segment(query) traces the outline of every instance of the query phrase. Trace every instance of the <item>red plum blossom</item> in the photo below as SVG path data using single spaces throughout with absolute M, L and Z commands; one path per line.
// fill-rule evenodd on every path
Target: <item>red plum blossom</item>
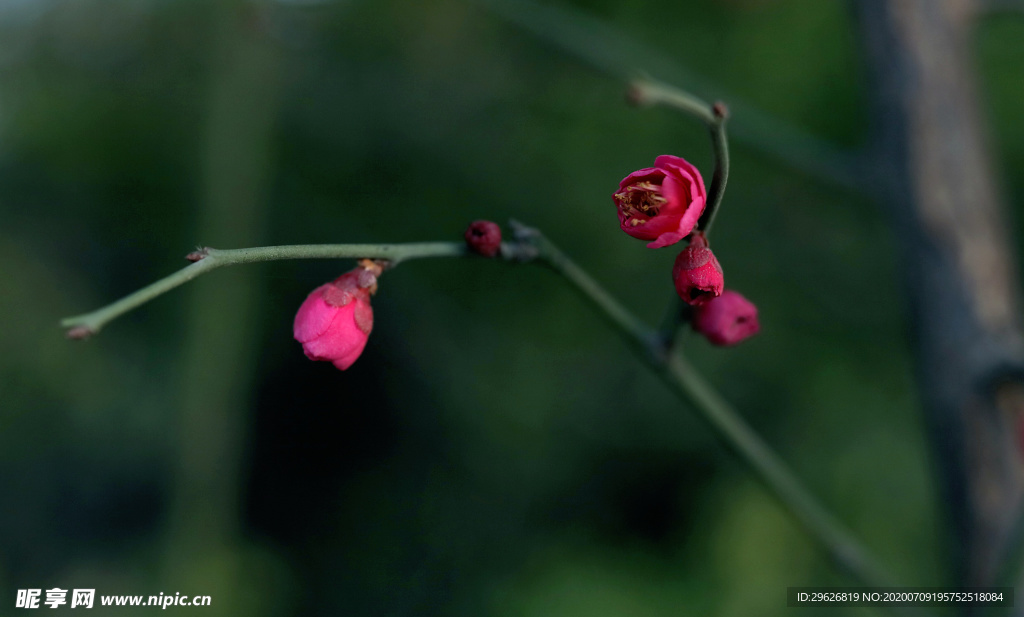
M 361 354 L 364 349 L 373 326 L 373 313 L 370 303 L 370 296 L 376 289 L 376 275 L 371 270 L 359 267 L 343 275 L 334 281 L 316 288 L 301 305 L 294 320 L 294 338 L 302 344 L 305 355 L 312 360 L 331 361 L 340 371 L 349 368 Z
M 691 164 L 682 158 L 670 155 L 661 155 L 656 158 L 654 167 L 641 169 L 630 174 L 620 182 L 619 191 L 612 196 L 617 207 L 621 230 L 629 235 L 642 240 L 650 240 L 647 246 L 651 248 L 660 248 L 679 242 L 693 230 L 705 208 L 706 192 L 703 180 L 698 170 Z

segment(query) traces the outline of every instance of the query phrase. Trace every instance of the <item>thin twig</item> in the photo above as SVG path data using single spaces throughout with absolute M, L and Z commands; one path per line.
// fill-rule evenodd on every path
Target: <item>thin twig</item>
M 680 353 L 667 351 L 661 343 L 661 337 L 613 298 L 588 274 L 545 237 L 533 230 L 528 238 L 538 249 L 538 258 L 567 280 L 613 324 L 642 359 L 676 394 L 693 405 L 702 418 L 725 443 L 747 465 L 822 547 L 838 567 L 863 584 L 871 586 L 886 586 L 892 584 L 859 543 L 807 490 L 783 462 L 743 420 L 739 414 L 695 371 Z
M 864 585 L 883 586 L 885 578 L 866 552 L 847 530 L 814 499 L 776 454 L 766 445 L 719 394 L 677 353 L 670 353 L 658 332 L 646 325 L 537 230 L 513 223 L 517 240 L 503 245 L 502 256 L 508 261 L 535 261 L 546 265 L 570 282 L 623 336 L 640 358 L 680 397 L 690 402 L 717 435 L 732 449 L 817 541 L 838 566 Z M 387 260 L 393 264 L 416 258 L 466 256 L 468 252 L 462 243 L 436 242 L 435 243 L 283 246 L 228 250 L 205 249 L 189 256 L 199 261 L 101 309 L 61 321 L 65 328 L 85 328 L 93 334 L 115 318 L 168 291 L 220 266 L 289 259 L 362 257 Z
M 658 328 L 659 336 L 661 343 L 669 350 L 673 345 L 680 327 L 684 324 L 689 323 L 692 316 L 692 308 L 689 304 L 685 303 L 675 290 L 673 290 L 667 304 Z
M 459 256 L 467 254 L 463 243 L 438 242 L 433 243 L 383 244 L 299 245 L 262 247 L 226 250 L 208 248 L 189 254 L 188 258 L 194 263 L 111 304 L 89 313 L 63 319 L 59 324 L 68 330 L 69 338 L 83 338 L 98 333 L 107 323 L 149 301 L 189 281 L 218 267 L 248 263 L 294 259 L 322 259 L 363 258 L 388 260 L 392 265 L 415 258 Z
M 524 29 L 544 42 L 557 48 L 604 74 L 627 82 L 640 71 L 667 83 L 686 84 L 692 90 L 701 92 L 714 100 L 728 100 L 736 118 L 731 127 L 732 136 L 771 157 L 779 160 L 796 169 L 855 191 L 864 191 L 865 158 L 858 152 L 847 151 L 767 113 L 720 88 L 709 80 L 631 37 L 620 29 L 585 12 L 553 4 L 542 4 L 532 0 L 474 0 L 497 16 Z
M 693 116 L 705 124 L 710 133 L 714 162 L 714 171 L 707 195 L 707 206 L 701 219 L 699 229 L 708 235 L 723 199 L 730 171 L 730 160 L 726 126 L 729 115 L 728 110 L 724 103 L 717 102 L 713 105 L 688 92 L 648 78 L 634 79 L 630 84 L 629 95 L 631 102 L 644 106 L 663 105 Z

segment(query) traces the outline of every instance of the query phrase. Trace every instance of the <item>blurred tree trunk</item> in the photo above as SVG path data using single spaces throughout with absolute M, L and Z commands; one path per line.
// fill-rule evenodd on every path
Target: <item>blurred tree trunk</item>
M 873 175 L 891 218 L 903 261 L 920 388 L 943 499 L 952 528 L 951 545 L 955 581 L 960 584 L 990 584 L 1024 490 L 1024 469 L 1015 445 L 1014 428 L 1024 406 L 1018 274 L 1003 204 L 994 177 L 980 109 L 972 55 L 973 4 L 968 0 L 855 0 L 869 72 L 875 134 Z
M 253 569 L 252 563 L 242 564 L 241 504 L 247 420 L 257 367 L 258 341 L 253 338 L 260 315 L 261 290 L 257 273 L 251 269 L 234 269 L 197 280 L 191 287 L 183 345 L 178 449 L 168 528 L 168 547 L 165 566 L 168 583 L 183 591 L 204 589 L 215 598 L 210 610 L 217 614 L 233 614 L 241 605 L 248 616 L 261 614 L 250 604 L 260 591 L 245 587 L 243 572 Z M 202 180 L 195 240 L 214 247 L 235 248 L 262 244 L 271 185 L 273 138 L 279 106 L 282 62 L 278 49 L 263 30 L 261 6 L 238 0 L 226 0 L 211 7 L 217 21 L 202 146 Z

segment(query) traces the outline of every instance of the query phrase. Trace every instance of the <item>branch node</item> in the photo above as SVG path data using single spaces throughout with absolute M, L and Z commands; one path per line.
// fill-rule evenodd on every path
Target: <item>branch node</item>
M 522 263 L 531 261 L 539 257 L 541 253 L 537 243 L 543 237 L 540 231 L 524 224 L 514 219 L 509 219 L 509 226 L 512 230 L 512 235 L 515 240 L 514 242 L 503 242 L 501 246 L 501 254 L 504 259 L 517 261 Z
M 503 259 L 523 263 L 529 262 L 537 259 L 540 255 L 540 251 L 538 247 L 528 242 L 520 241 L 515 242 L 505 242 L 501 244 L 500 254 Z
M 185 259 L 193 263 L 197 262 L 203 259 L 209 255 L 209 247 L 197 247 L 197 250 L 189 253 L 185 256 Z
M 515 219 L 509 219 L 509 226 L 513 231 L 513 237 L 518 240 L 523 241 L 530 241 L 538 239 L 542 237 L 541 231 L 526 225 Z

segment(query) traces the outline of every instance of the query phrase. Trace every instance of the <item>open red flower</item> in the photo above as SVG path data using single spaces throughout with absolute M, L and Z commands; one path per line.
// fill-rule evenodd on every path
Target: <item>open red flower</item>
M 719 296 L 695 308 L 692 322 L 694 329 L 704 335 L 712 344 L 720 346 L 729 346 L 737 344 L 759 332 L 758 312 L 756 306 L 739 293 L 732 290 L 726 290 Z
M 312 360 L 331 361 L 340 371 L 349 368 L 361 354 L 364 349 L 373 326 L 373 313 L 370 304 L 370 296 L 376 289 L 376 275 L 369 269 L 359 267 L 314 290 L 301 305 L 294 320 L 294 338 L 302 344 L 305 355 Z
M 621 181 L 619 190 L 613 196 L 622 230 L 633 237 L 653 241 L 646 245 L 650 248 L 661 248 L 680 241 L 693 230 L 705 208 L 706 190 L 700 173 L 693 165 L 681 158 L 670 155 L 661 155 L 656 158 L 654 167 L 635 171 Z
M 723 271 L 717 259 L 711 251 L 703 234 L 699 233 L 693 235 L 690 244 L 680 252 L 675 261 L 672 273 L 674 285 L 680 298 L 692 305 L 700 305 L 722 294 L 724 287 L 724 278 Z

